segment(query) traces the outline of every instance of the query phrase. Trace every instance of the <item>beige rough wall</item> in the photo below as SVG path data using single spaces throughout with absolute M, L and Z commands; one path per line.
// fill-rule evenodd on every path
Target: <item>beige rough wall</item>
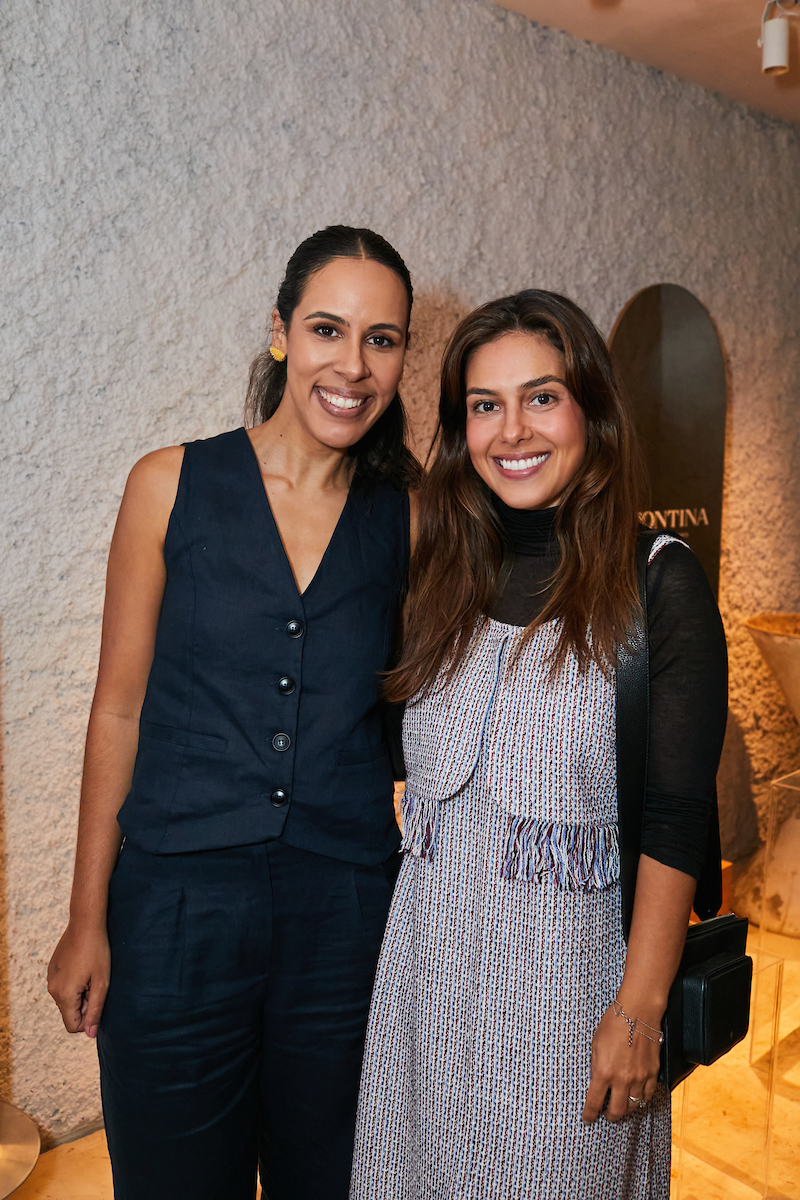
M 3 745 L 4 923 L 0 923 L 0 1016 L 11 1037 L 0 1041 L 5 1094 L 34 1115 L 49 1137 L 62 1138 L 99 1118 L 95 1054 L 86 1038 L 67 1038 L 44 988 L 44 967 L 67 914 L 83 738 L 98 654 L 104 561 L 127 470 L 149 448 L 215 432 L 240 422 L 247 365 L 256 348 L 288 254 L 300 239 L 330 221 L 370 224 L 394 242 L 409 262 L 417 287 L 416 336 L 404 386 L 421 444 L 431 433 L 437 359 L 455 317 L 480 300 L 531 284 L 563 290 L 588 309 L 606 334 L 624 303 L 645 285 L 667 280 L 691 289 L 714 315 L 727 354 L 731 385 L 721 596 L 732 648 L 732 721 L 724 811 L 729 844 L 745 853 L 766 780 L 800 761 L 799 730 L 739 623 L 750 611 L 800 609 L 800 435 L 796 201 L 800 182 L 800 134 L 794 129 L 477 0 L 171 0 L 170 4 L 7 0 L 0 11 L 2 70 L 2 447 L 0 454 Z

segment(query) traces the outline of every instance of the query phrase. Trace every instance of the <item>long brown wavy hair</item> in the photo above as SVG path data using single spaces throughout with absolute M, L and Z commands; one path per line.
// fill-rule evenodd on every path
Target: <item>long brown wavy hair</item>
M 559 666 L 572 651 L 583 670 L 592 659 L 607 673 L 614 667 L 619 645 L 629 643 L 632 619 L 640 609 L 635 562 L 639 504 L 645 477 L 630 412 L 601 335 L 583 311 L 565 296 L 532 289 L 487 303 L 464 318 L 451 337 L 443 356 L 438 426 L 432 449 L 433 464 L 421 487 L 418 539 L 410 570 L 409 593 L 405 608 L 403 650 L 397 666 L 387 676 L 385 692 L 389 700 L 402 700 L 430 687 L 444 664 L 451 674 L 461 661 L 474 630 L 485 621 L 495 599 L 509 549 L 488 488 L 472 466 L 466 440 L 465 374 L 471 356 L 478 347 L 515 331 L 543 337 L 565 357 L 565 384 L 585 415 L 587 446 L 584 458 L 557 505 L 555 528 L 561 553 L 549 602 L 524 633 L 527 641 L 542 624 L 558 617 L 561 629 L 552 665 Z

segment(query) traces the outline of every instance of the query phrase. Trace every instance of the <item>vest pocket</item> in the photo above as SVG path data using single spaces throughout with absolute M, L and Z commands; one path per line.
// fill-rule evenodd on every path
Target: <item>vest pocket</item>
M 367 747 L 353 748 L 344 748 L 339 751 L 337 757 L 337 763 L 342 766 L 354 766 L 368 764 L 382 759 L 388 755 L 388 748 L 385 743 L 381 742 Z
M 218 735 L 206 734 L 185 729 L 146 722 L 142 724 L 141 736 L 148 739 L 217 754 L 224 754 L 227 750 L 227 739 Z

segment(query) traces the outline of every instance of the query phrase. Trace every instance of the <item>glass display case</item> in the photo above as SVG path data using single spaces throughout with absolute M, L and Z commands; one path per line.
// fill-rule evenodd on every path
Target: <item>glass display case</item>
M 748 951 L 755 961 L 748 1037 L 710 1068 L 698 1068 L 673 1094 L 673 1178 L 671 1200 L 741 1200 L 800 1197 L 800 937 L 786 935 L 791 928 L 792 888 L 800 882 L 800 860 L 793 864 L 780 814 L 793 810 L 785 791 L 800 792 L 800 770 L 773 781 L 762 861 L 760 921 L 749 930 Z

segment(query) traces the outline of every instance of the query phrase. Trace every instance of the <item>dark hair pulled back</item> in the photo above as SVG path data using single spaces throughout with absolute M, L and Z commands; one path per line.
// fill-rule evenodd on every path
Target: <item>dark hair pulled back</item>
M 287 331 L 296 308 L 311 277 L 336 258 L 363 258 L 377 262 L 394 272 L 403 284 L 407 294 L 409 321 L 413 300 L 413 288 L 409 272 L 402 258 L 386 239 L 369 229 L 334 224 L 316 232 L 300 244 L 289 259 L 275 305 Z M 348 450 L 356 462 L 351 486 L 364 486 L 384 481 L 401 488 L 416 487 L 421 479 L 421 468 L 407 447 L 407 419 L 400 395 L 396 392 L 388 408 L 358 443 Z M 251 366 L 246 402 L 246 420 L 254 425 L 270 419 L 280 404 L 286 384 L 287 364 L 273 359 L 267 346 L 257 355 Z

